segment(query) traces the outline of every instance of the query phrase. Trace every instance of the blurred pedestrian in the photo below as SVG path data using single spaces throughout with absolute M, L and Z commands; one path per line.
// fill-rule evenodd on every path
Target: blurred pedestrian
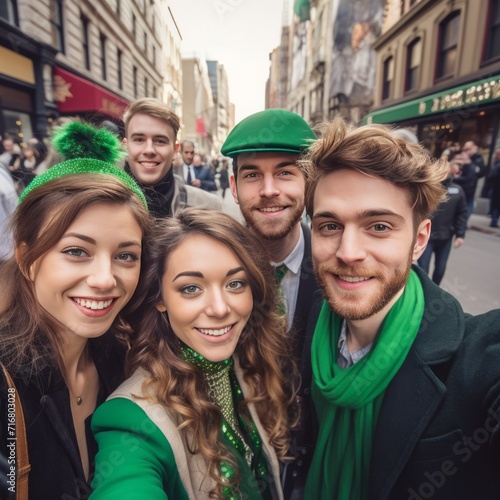
M 463 151 L 449 160 L 455 164 L 460 166 L 460 174 L 454 178 L 454 182 L 462 187 L 466 198 L 467 208 L 467 218 L 469 218 L 473 211 L 474 207 L 475 192 L 476 190 L 478 179 L 476 172 L 476 165 L 471 160 L 470 156 L 467 151 Z
M 11 230 L 9 224 L 11 215 L 13 214 L 18 202 L 17 190 L 11 175 L 7 168 L 0 164 L 0 266 L 13 255 L 13 246 Z
M 495 154 L 493 167 L 488 177 L 489 184 L 490 190 L 490 198 L 491 220 L 490 226 L 495 228 L 499 227 L 498 223 L 498 219 L 500 215 L 500 149 L 498 149 Z
M 452 166 L 450 165 L 450 172 L 449 177 L 441 183 L 447 192 L 447 199 L 440 204 L 432 218 L 432 222 L 430 238 L 424 251 L 418 260 L 418 264 L 425 272 L 429 274 L 430 262 L 432 254 L 434 254 L 434 270 L 432 274 L 432 281 L 438 285 L 440 284 L 445 273 L 447 261 L 450 253 L 454 237 L 455 237 L 454 248 L 460 248 L 464 242 L 465 235 L 467 227 L 467 205 L 465 195 L 461 186 L 453 182 Z
M 226 159 L 222 159 L 220 168 L 219 177 L 219 182 L 222 193 L 221 193 L 223 200 L 225 197 L 225 193 L 227 188 L 229 188 L 229 179 L 228 160 Z
M 204 165 L 201 154 L 195 154 L 193 157 L 193 166 L 195 174 L 196 179 L 194 179 L 192 185 L 200 188 L 204 190 L 212 193 L 216 193 L 217 189 L 215 181 L 214 176 L 209 166 Z

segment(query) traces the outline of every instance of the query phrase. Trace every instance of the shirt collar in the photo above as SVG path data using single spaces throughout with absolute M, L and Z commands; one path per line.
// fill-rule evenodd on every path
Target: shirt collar
M 299 239 L 297 243 L 291 252 L 282 262 L 278 263 L 271 262 L 272 266 L 276 266 L 284 263 L 291 272 L 298 275 L 301 266 L 305 249 L 305 241 L 303 233 L 302 228 L 300 228 L 300 232 Z

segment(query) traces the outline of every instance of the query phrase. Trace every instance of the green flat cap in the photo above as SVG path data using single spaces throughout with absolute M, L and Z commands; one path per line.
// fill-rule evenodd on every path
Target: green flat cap
M 299 153 L 308 148 L 316 136 L 310 126 L 301 116 L 284 109 L 268 109 L 251 115 L 244 119 L 235 126 L 228 136 L 221 149 L 221 153 L 225 156 L 234 157 L 242 153 L 257 152 L 278 152 Z

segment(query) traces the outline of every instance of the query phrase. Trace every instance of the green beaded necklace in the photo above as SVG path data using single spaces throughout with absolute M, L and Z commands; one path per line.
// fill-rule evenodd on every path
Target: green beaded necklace
M 225 498 L 230 499 L 248 498 L 254 499 L 271 498 L 268 486 L 269 478 L 269 467 L 262 446 L 262 441 L 257 429 L 248 412 L 240 415 L 234 410 L 244 398 L 233 368 L 234 362 L 232 357 L 219 362 L 211 362 L 188 346 L 181 346 L 182 359 L 197 367 L 203 372 L 208 386 L 208 395 L 211 401 L 218 406 L 221 411 L 223 418 L 221 429 L 223 443 L 234 451 L 240 467 L 239 472 L 241 476 L 239 494 L 226 487 L 223 492 Z M 233 479 L 237 472 L 231 464 L 221 463 L 220 469 L 223 476 L 229 480 Z M 248 493 L 243 494 L 242 485 L 248 488 Z M 262 488 L 264 484 L 264 490 L 261 494 Z

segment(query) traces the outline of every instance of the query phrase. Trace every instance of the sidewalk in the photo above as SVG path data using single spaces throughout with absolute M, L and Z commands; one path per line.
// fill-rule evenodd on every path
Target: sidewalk
M 494 228 L 490 227 L 491 219 L 489 216 L 477 214 L 472 213 L 469 219 L 469 230 L 473 230 L 481 232 L 488 234 L 496 235 L 496 236 L 500 237 L 500 228 Z

